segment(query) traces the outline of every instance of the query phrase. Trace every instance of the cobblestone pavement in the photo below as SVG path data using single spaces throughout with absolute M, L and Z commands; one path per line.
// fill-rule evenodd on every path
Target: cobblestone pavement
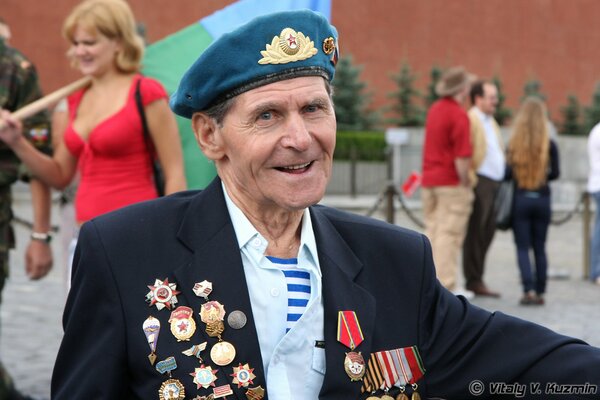
M 600 346 L 600 287 L 583 280 L 582 253 L 582 223 L 581 216 L 577 215 L 566 224 L 551 227 L 547 247 L 551 273 L 562 277 L 549 280 L 546 306 L 540 307 L 524 307 L 517 304 L 521 292 L 515 253 L 511 232 L 498 232 L 488 256 L 486 280 L 490 287 L 503 293 L 500 299 L 475 298 L 472 303 L 492 311 L 497 310 L 539 323 L 566 335 L 579 337 L 596 346 Z M 12 374 L 18 387 L 24 393 L 43 398 L 49 398 L 51 372 L 62 334 L 61 319 L 66 292 L 64 258 L 62 254 L 63 245 L 60 239 L 54 240 L 52 244 L 55 254 L 55 267 L 45 279 L 35 282 L 29 281 L 23 272 L 23 250 L 28 240 L 29 230 L 17 224 L 18 248 L 11 255 L 11 278 L 5 288 L 1 310 L 0 352 L 2 361 Z M 17 215 L 28 218 L 31 210 L 26 198 L 17 201 L 15 210 Z M 399 211 L 396 215 L 396 223 L 412 229 L 421 230 Z M 346 208 L 348 203 L 326 198 L 324 203 Z M 57 223 L 61 215 L 56 208 L 53 213 L 53 222 Z M 372 205 L 369 198 L 363 209 Z M 382 219 L 382 214 L 379 210 L 375 215 Z M 364 214 L 364 209 L 356 212 Z

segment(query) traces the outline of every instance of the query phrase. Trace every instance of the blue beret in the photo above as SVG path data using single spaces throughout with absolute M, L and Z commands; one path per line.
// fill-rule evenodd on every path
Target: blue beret
M 183 76 L 176 91 L 170 98 L 170 106 L 175 113 L 189 119 L 194 112 L 205 110 L 220 102 L 254 88 L 278 81 L 303 76 L 322 76 L 331 82 L 333 78 L 338 55 L 337 31 L 321 14 L 307 10 L 274 13 L 256 18 L 233 31 L 223 35 L 206 49 Z

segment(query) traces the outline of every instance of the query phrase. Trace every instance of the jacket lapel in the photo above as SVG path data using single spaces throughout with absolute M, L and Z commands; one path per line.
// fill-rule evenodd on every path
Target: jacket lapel
M 320 207 L 311 207 L 311 214 L 318 248 L 320 265 L 322 272 L 324 312 L 324 330 L 326 357 L 326 372 L 324 382 L 319 397 L 321 399 L 359 398 L 362 381 L 352 382 L 344 369 L 344 359 L 350 349 L 337 341 L 338 311 L 355 311 L 365 340 L 353 351 L 360 352 L 366 361 L 370 356 L 373 339 L 376 307 L 374 297 L 355 283 L 355 279 L 362 269 L 362 264 L 328 219 L 320 211 Z
M 207 349 L 201 354 L 205 364 L 210 364 L 213 369 L 221 369 L 217 386 L 224 384 L 224 377 L 239 399 L 245 399 L 246 388 L 238 388 L 232 382 L 233 367 L 237 367 L 239 362 L 250 365 L 256 376 L 251 387 L 259 386 L 266 387 L 262 360 L 239 248 L 226 206 L 220 180 L 216 178 L 210 186 L 194 199 L 184 217 L 178 236 L 181 241 L 194 252 L 192 261 L 174 272 L 181 289 L 181 293 L 195 312 L 198 326 L 193 340 L 197 342 L 208 341 Z M 222 339 L 232 344 L 236 350 L 236 356 L 234 362 L 224 367 L 218 368 L 210 359 L 210 350 L 219 338 L 209 337 L 205 330 L 206 326 L 200 319 L 198 313 L 204 300 L 193 293 L 194 284 L 204 280 L 212 282 L 212 292 L 209 296 L 210 300 L 219 301 L 225 308 L 226 314 L 224 323 L 225 329 L 222 335 Z M 247 324 L 242 329 L 233 329 L 226 323 L 227 315 L 235 310 L 241 310 L 247 317 Z

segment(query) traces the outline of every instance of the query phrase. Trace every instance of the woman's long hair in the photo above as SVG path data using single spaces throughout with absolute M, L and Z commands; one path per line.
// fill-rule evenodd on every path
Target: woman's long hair
M 513 175 L 521 189 L 535 190 L 546 182 L 550 145 L 546 107 L 540 99 L 535 97 L 529 97 L 523 103 L 516 117 L 512 134 L 508 146 L 508 163 L 512 167 Z

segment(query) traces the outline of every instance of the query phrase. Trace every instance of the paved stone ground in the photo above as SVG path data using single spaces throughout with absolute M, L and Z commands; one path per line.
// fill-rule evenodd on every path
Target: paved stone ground
M 567 279 L 551 279 L 548 286 L 547 303 L 544 307 L 522 307 L 517 304 L 521 292 L 514 248 L 511 232 L 498 232 L 489 255 L 486 279 L 490 287 L 503 292 L 500 299 L 474 299 L 472 303 L 490 310 L 497 310 L 542 324 L 564 334 L 579 337 L 600 347 L 600 288 L 582 279 L 582 218 L 577 215 L 565 225 L 551 227 L 547 246 L 551 271 L 569 275 Z M 19 246 L 11 257 L 12 276 L 6 287 L 1 312 L 0 355 L 22 392 L 42 398 L 49 398 L 51 372 L 62 334 L 61 321 L 62 310 L 65 299 L 65 273 L 61 240 L 55 240 L 52 245 L 55 252 L 55 268 L 43 281 L 30 282 L 23 273 L 23 247 L 27 242 L 28 230 L 21 226 L 16 226 Z M 341 208 L 362 207 L 358 212 L 362 214 L 373 202 L 374 198 L 350 201 L 346 198 L 327 197 L 324 202 Z M 29 219 L 30 209 L 26 196 L 17 201 L 16 214 Z M 398 211 L 396 215 L 396 223 L 414 229 L 420 229 L 407 218 L 405 213 Z M 57 223 L 61 215 L 55 208 L 52 222 Z M 383 219 L 382 212 L 378 211 L 375 216 Z

